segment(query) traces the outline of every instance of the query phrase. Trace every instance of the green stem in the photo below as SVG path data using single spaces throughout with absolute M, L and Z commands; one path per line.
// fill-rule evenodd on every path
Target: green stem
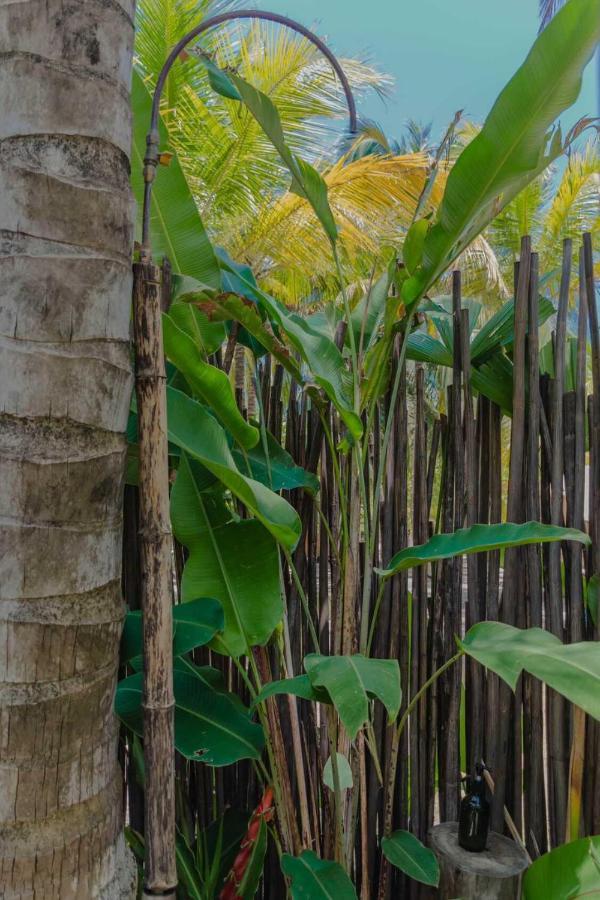
M 318 653 L 320 648 L 318 636 L 313 622 L 307 597 L 289 551 L 287 548 L 282 548 L 293 578 L 297 590 L 300 597 L 304 612 L 306 617 L 309 630 L 315 651 Z
M 371 720 L 369 720 L 366 726 L 366 739 L 379 784 L 383 786 L 383 776 L 377 748 L 377 741 Z
M 354 405 L 354 411 L 358 416 L 360 409 L 360 376 L 356 343 L 354 332 L 352 325 L 350 307 L 336 244 L 332 244 L 333 255 L 341 291 L 343 301 L 351 352 L 352 362 L 353 391 Z
M 366 650 L 367 654 L 370 655 L 373 639 L 382 601 L 386 586 L 387 580 L 382 578 L 380 584 L 374 607 L 372 619 L 370 626 Z
M 392 827 L 397 765 L 400 746 L 400 738 L 402 734 L 410 716 L 424 694 L 441 675 L 464 655 L 462 649 L 438 669 L 425 683 L 413 698 L 401 718 L 393 734 L 390 760 L 386 786 L 384 809 L 384 825 L 383 830 L 384 836 L 389 836 Z
M 346 552 L 349 541 L 348 514 L 348 509 L 347 502 L 336 450 L 330 428 L 321 410 L 319 410 L 321 420 L 332 463 L 334 478 L 340 503 L 341 522 L 342 534 L 342 557 L 346 558 Z
M 404 368 L 410 325 L 407 321 L 406 329 L 403 336 L 400 354 L 395 374 L 389 405 L 373 495 L 371 540 L 366 549 L 363 582 L 363 590 L 361 618 L 360 648 L 365 650 L 372 640 L 373 625 L 369 636 L 369 623 L 371 596 L 372 562 L 375 552 L 376 537 L 378 530 L 376 524 L 378 520 L 381 497 L 381 493 L 392 427 L 403 368 Z
M 256 362 L 253 375 L 255 393 L 259 410 L 259 420 L 262 446 L 266 461 L 269 481 L 269 487 L 273 489 L 272 473 L 269 453 L 263 401 L 258 376 L 258 366 Z
M 314 499 L 314 504 L 322 526 L 327 534 L 332 552 L 334 555 L 338 564 L 341 569 L 342 565 L 339 550 L 334 539 L 330 525 L 322 510 L 320 502 L 316 496 Z
M 402 735 L 403 731 L 410 716 L 423 696 L 429 688 L 441 675 L 464 655 L 464 651 L 462 649 L 452 657 L 437 670 L 433 674 L 423 685 L 415 695 L 410 703 L 407 707 L 398 724 L 397 731 L 398 738 Z

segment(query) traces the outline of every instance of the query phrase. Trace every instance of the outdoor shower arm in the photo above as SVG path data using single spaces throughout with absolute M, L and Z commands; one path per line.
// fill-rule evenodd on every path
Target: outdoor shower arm
M 184 35 L 172 49 L 158 76 L 152 103 L 150 129 L 146 139 L 146 155 L 144 161 L 144 195 L 142 229 L 142 254 L 146 259 L 150 259 L 150 214 L 152 187 L 159 159 L 159 144 L 158 121 L 162 92 L 171 67 L 180 54 L 191 41 L 210 29 L 226 22 L 238 19 L 261 19 L 285 26 L 303 36 L 319 49 L 329 62 L 340 81 L 344 92 L 348 108 L 350 133 L 355 133 L 357 129 L 357 121 L 356 106 L 349 81 L 335 55 L 319 37 L 299 23 L 283 15 L 254 9 L 247 9 L 220 14 L 205 20 Z

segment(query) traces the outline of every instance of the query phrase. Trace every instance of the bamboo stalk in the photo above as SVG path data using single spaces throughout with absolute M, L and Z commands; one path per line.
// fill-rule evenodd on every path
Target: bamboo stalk
M 469 312 L 465 308 L 461 313 L 461 345 L 464 391 L 464 433 L 466 520 L 467 527 L 476 524 L 478 512 L 477 470 L 473 400 L 471 389 L 471 371 L 469 324 Z M 469 660 L 466 666 L 467 683 L 467 721 L 471 726 L 467 731 L 468 760 L 479 760 L 482 755 L 485 723 L 483 697 L 483 670 L 474 660 Z M 479 597 L 478 562 L 476 555 L 468 555 L 467 560 L 467 628 L 479 621 L 480 604 Z
M 534 853 L 536 848 L 545 850 L 547 843 L 545 823 L 546 818 L 543 750 L 543 705 L 542 684 L 537 680 L 527 675 L 524 679 L 524 752 L 526 777 L 525 812 L 525 831 L 528 848 Z M 540 520 L 539 473 L 540 433 L 539 348 L 539 335 L 538 331 L 539 307 L 538 256 L 532 252 L 530 277 L 527 350 L 529 402 L 527 425 L 526 481 L 526 516 L 528 520 Z M 526 552 L 527 608 L 527 626 L 532 627 L 542 627 L 542 588 L 540 547 L 532 544 Z
M 589 552 L 588 577 L 600 573 L 600 335 L 596 295 L 594 280 L 594 265 L 591 233 L 586 233 L 583 237 L 583 248 L 586 296 L 589 321 L 592 368 L 593 394 L 589 402 L 590 466 L 589 499 L 589 525 L 592 544 Z M 590 724 L 588 745 L 590 749 L 587 764 L 589 769 L 593 774 L 593 781 L 589 795 L 587 822 L 588 833 L 595 834 L 600 830 L 600 775 L 599 771 L 600 747 L 600 728 L 596 722 Z M 589 627 L 589 634 L 597 640 L 600 635 L 600 625 L 595 628 Z
M 144 890 L 148 897 L 159 895 L 173 897 L 177 881 L 175 853 L 174 706 L 172 671 L 172 541 L 169 506 L 169 485 L 166 407 L 166 379 L 163 352 L 161 318 L 161 282 L 159 268 L 150 263 L 135 263 L 134 268 L 134 286 L 133 297 L 139 449 L 140 537 L 142 564 L 142 594 L 144 666 L 143 710 L 144 724 L 145 798 L 145 849 Z
M 511 835 L 517 844 L 523 849 L 527 856 L 530 865 L 532 861 L 524 844 L 517 828 L 506 806 L 503 806 L 502 811 L 503 817 L 507 827 Z M 484 778 L 489 789 L 492 794 L 496 795 L 496 786 L 488 768 L 484 768 Z
M 554 376 L 551 403 L 552 457 L 550 507 L 551 523 L 555 525 L 563 524 L 563 432 L 564 428 L 563 401 L 565 370 L 565 347 L 572 253 L 572 242 L 568 238 L 564 243 L 560 291 L 554 348 Z M 548 691 L 549 716 L 548 721 L 551 797 L 553 806 L 552 827 L 553 842 L 557 844 L 564 833 L 567 805 L 568 753 L 568 721 L 565 701 L 558 693 Z M 561 546 L 557 541 L 548 546 L 548 604 L 550 629 L 559 639 L 564 640 L 561 562 Z
M 520 260 L 516 273 L 514 320 L 513 365 L 513 401 L 507 515 L 508 522 L 520 522 L 523 518 L 523 470 L 525 427 L 525 344 L 527 325 L 531 243 L 529 236 L 522 237 Z M 495 804 L 492 825 L 495 830 L 502 829 L 502 808 L 507 800 L 512 803 L 512 781 L 513 767 L 510 760 L 512 741 L 511 736 L 517 723 L 514 716 L 515 704 L 512 692 L 505 684 L 499 684 L 499 706 L 497 716 L 496 789 L 500 802 Z M 505 552 L 504 578 L 501 609 L 502 621 L 515 625 L 521 582 L 519 571 L 521 556 L 519 549 L 512 549 Z

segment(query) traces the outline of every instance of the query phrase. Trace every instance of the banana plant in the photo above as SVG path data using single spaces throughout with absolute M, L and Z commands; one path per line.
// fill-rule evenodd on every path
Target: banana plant
M 474 389 L 497 404 L 505 414 L 512 415 L 513 369 L 511 354 L 514 337 L 514 300 L 510 299 L 478 329 L 482 307 L 471 300 L 470 307 L 473 314 L 469 317 L 470 339 L 471 381 Z M 436 303 L 429 306 L 427 321 L 438 332 L 436 337 L 424 325 L 410 333 L 407 340 L 407 359 L 435 367 L 453 369 L 453 339 L 448 304 L 444 298 L 437 298 Z M 541 297 L 539 304 L 538 327 L 542 326 L 556 312 L 549 298 Z
M 552 888 L 552 896 L 568 898 L 592 898 L 600 894 L 600 836 L 593 836 L 565 844 L 543 855 L 532 864 L 525 874 L 523 882 L 523 900 L 546 900 L 550 884 Z
M 189 549 L 182 582 L 183 608 L 207 596 L 202 615 L 221 609 L 223 621 L 195 623 L 195 636 L 174 635 L 182 649 L 175 666 L 176 740 L 180 753 L 214 766 L 261 757 L 274 694 L 289 693 L 333 709 L 351 741 L 365 735 L 373 698 L 383 703 L 393 728 L 402 730 L 420 697 L 412 697 L 399 723 L 401 685 L 396 661 L 369 659 L 367 635 L 377 617 L 382 591 L 370 613 L 371 571 L 367 565 L 363 588 L 361 654 L 308 654 L 304 660 L 305 674 L 263 686 L 252 653 L 271 639 L 283 617 L 280 575 L 280 553 L 292 569 L 290 554 L 302 537 L 299 516 L 278 491 L 286 485 L 273 480 L 273 465 L 279 452 L 269 441 L 263 422 L 247 424 L 237 411 L 227 378 L 208 361 L 212 341 L 230 331 L 232 321 L 242 326 L 255 353 L 270 351 L 313 398 L 326 426 L 327 403 L 335 409 L 348 432 L 338 447 L 342 458 L 350 448 L 358 487 L 352 504 L 377 520 L 387 443 L 371 495 L 360 481 L 375 403 L 390 379 L 392 343 L 397 332 L 404 338 L 394 377 L 392 405 L 406 353 L 420 341 L 409 337 L 412 316 L 428 290 L 512 197 L 569 146 L 572 134 L 563 139 L 559 129 L 549 130 L 556 117 L 576 100 L 582 73 L 600 34 L 600 0 L 570 0 L 535 43 L 523 65 L 502 92 L 481 131 L 454 163 L 436 219 L 414 221 L 399 252 L 404 268 L 393 264 L 352 307 L 343 282 L 340 261 L 344 239 L 333 215 L 322 174 L 292 151 L 271 98 L 237 75 L 207 66 L 213 88 L 231 103 L 242 104 L 260 126 L 290 173 L 293 190 L 312 208 L 330 246 L 332 265 L 340 281 L 343 333 L 337 340 L 315 321 L 293 313 L 259 286 L 251 271 L 212 248 L 176 158 L 158 174 L 155 196 L 160 208 L 152 211 L 155 248 L 167 253 L 181 278 L 176 306 L 165 316 L 165 349 L 178 381 L 168 387 L 168 433 L 175 479 L 171 511 L 175 535 Z M 522 669 L 541 679 L 592 715 L 600 718 L 600 670 L 587 644 L 565 646 L 541 630 L 520 631 L 495 623 L 481 623 L 469 631 L 443 670 L 467 653 L 513 686 Z M 436 536 L 423 547 L 402 548 L 378 574 L 381 586 L 400 571 L 440 559 L 500 548 L 554 540 L 588 541 L 582 533 L 532 524 L 505 523 Z M 294 897 L 357 896 L 340 854 L 334 863 L 306 850 L 299 855 L 282 854 L 282 868 Z M 243 708 L 204 667 L 196 667 L 187 654 L 195 640 L 235 660 L 245 655 L 254 702 L 251 709 Z M 386 821 L 382 852 L 388 860 L 412 877 L 434 885 L 437 872 L 430 852 L 408 833 L 393 832 Z M 481 369 L 500 357 L 508 361 L 510 311 L 504 311 L 488 329 L 473 339 L 472 352 Z M 117 697 L 117 712 L 132 731 L 139 733 L 142 676 L 138 670 L 122 681 Z M 341 550 L 346 578 L 360 520 L 351 531 L 341 483 L 338 479 L 344 531 Z M 342 825 L 337 752 L 331 754 L 337 828 Z M 270 761 L 277 807 L 283 802 L 276 764 Z M 140 104 L 148 102 L 143 83 L 134 84 Z M 374 535 L 366 533 L 367 558 L 373 557 Z M 349 581 L 347 591 L 354 605 L 358 586 Z M 228 743 L 222 734 L 232 728 L 236 740 Z M 236 504 L 242 503 L 247 517 L 240 519 Z M 352 824 L 346 842 L 354 847 Z M 315 633 L 307 602 L 303 608 Z M 441 351 L 447 355 L 441 324 Z M 300 473 L 299 486 L 311 481 Z

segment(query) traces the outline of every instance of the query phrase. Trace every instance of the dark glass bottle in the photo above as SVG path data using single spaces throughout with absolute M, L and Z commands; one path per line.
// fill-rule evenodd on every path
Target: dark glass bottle
M 480 852 L 486 849 L 489 828 L 490 814 L 490 804 L 485 795 L 485 782 L 483 778 L 483 765 L 477 764 L 475 777 L 465 779 L 467 783 L 467 792 L 461 802 L 459 817 L 459 831 L 458 838 L 460 846 L 471 852 Z

